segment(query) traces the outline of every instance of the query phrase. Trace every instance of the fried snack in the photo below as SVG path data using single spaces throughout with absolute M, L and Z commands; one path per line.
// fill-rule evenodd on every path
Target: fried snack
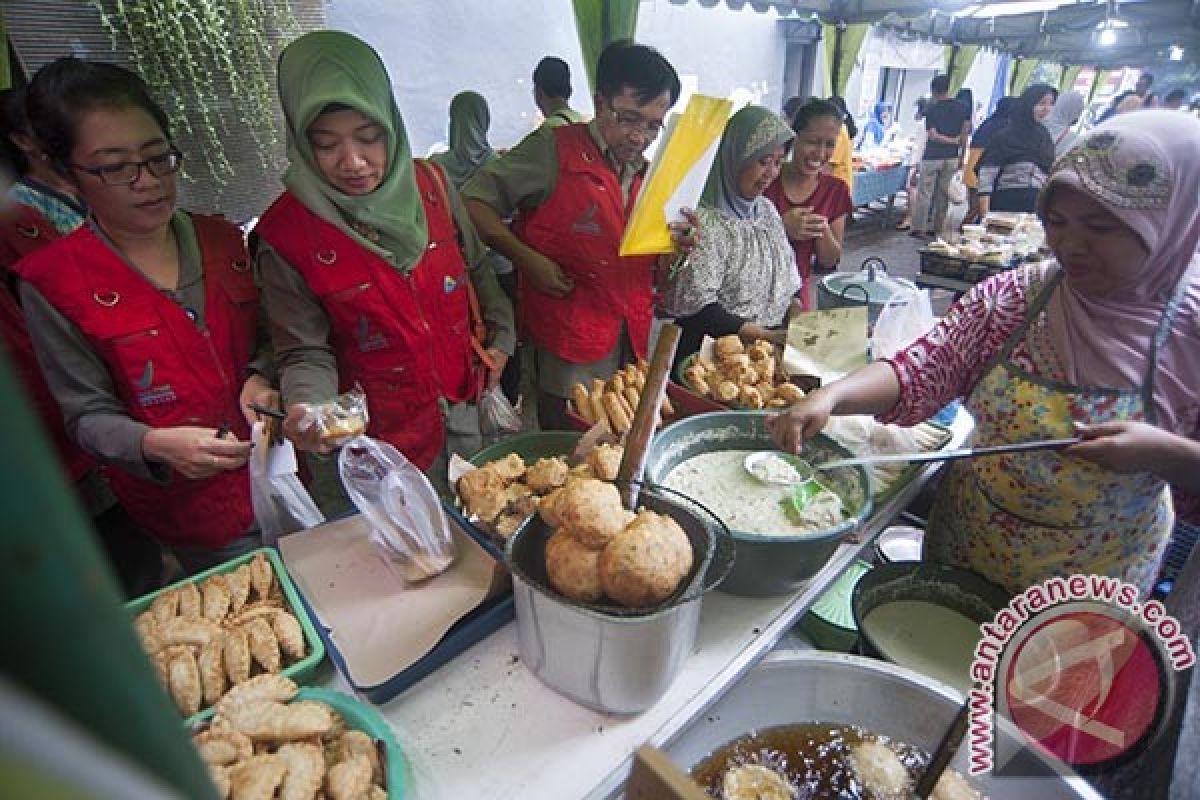
M 622 397 L 635 414 L 640 403 L 641 397 L 639 391 L 634 387 L 627 385 L 623 392 Z
M 262 599 L 268 598 L 274 579 L 273 571 L 269 562 L 262 552 L 258 552 L 249 563 L 250 577 L 251 586 L 258 597 Z
M 775 358 L 775 348 L 766 339 L 760 339 L 746 349 L 746 355 L 750 356 L 750 361 L 763 361 L 769 358 Z
M 686 382 L 697 392 L 706 397 L 711 395 L 713 391 L 708 382 L 707 377 L 709 373 L 702 367 L 697 364 L 693 364 L 684 370 L 684 377 Z
M 568 473 L 568 483 L 574 480 L 593 478 L 597 477 L 592 466 L 585 462 L 571 467 Z
M 556 531 L 546 542 L 545 553 L 547 575 L 552 587 L 565 596 L 580 602 L 591 603 L 599 601 L 604 593 L 599 572 L 600 551 L 587 548 L 565 528 Z
M 206 619 L 215 623 L 220 623 L 228 613 L 232 597 L 225 578 L 221 575 L 214 575 L 204 582 L 202 589 L 202 604 L 201 615 Z
M 145 611 L 134 620 L 134 628 L 141 642 L 143 649 L 148 655 L 152 655 L 162 648 L 164 644 L 159 633 L 158 623 L 151 611 Z
M 563 490 L 555 504 L 555 512 L 563 527 L 570 528 L 575 536 L 586 546 L 593 549 L 603 548 L 624 527 L 625 515 L 619 492 L 613 484 L 594 479 L 589 479 L 570 483 Z
M 340 735 L 336 742 L 335 751 L 335 762 L 348 760 L 356 755 L 364 755 L 368 760 L 372 769 L 371 780 L 377 784 L 382 784 L 384 778 L 382 765 L 375 742 L 372 738 L 362 731 L 358 730 L 348 730 Z
M 234 613 L 239 611 L 247 602 L 250 589 L 250 568 L 244 564 L 233 571 L 224 574 L 225 581 L 231 597 L 229 612 Z
M 897 753 L 885 744 L 877 740 L 866 740 L 852 747 L 847 760 L 854 776 L 863 787 L 874 796 L 883 798 L 900 797 L 907 797 L 912 787 L 912 778 Z
M 197 663 L 203 690 L 204 701 L 206 705 L 213 705 L 219 701 L 226 689 L 226 673 L 223 656 L 225 644 L 223 634 L 213 637 L 201 650 Z
M 515 514 L 506 512 L 498 517 L 494 522 L 493 527 L 496 535 L 504 541 L 508 540 L 528 517 L 528 514 Z
M 763 382 L 756 385 L 755 387 L 759 393 L 764 405 L 769 404 L 774 397 L 775 393 L 775 387 L 771 384 Z
M 623 434 L 629 431 L 632 421 L 626 412 L 618 395 L 612 392 L 604 392 L 602 399 L 603 405 L 611 425 L 611 429 L 614 433 Z
M 223 657 L 226 673 L 230 682 L 236 686 L 248 682 L 251 666 L 251 658 L 249 649 L 248 638 L 244 630 L 234 629 L 225 633 Z
M 600 556 L 600 575 L 605 594 L 618 603 L 628 607 L 648 607 L 662 602 L 672 595 L 692 567 L 693 557 L 691 545 L 685 533 L 670 517 L 643 510 L 628 526 L 605 547 Z
M 742 407 L 752 409 L 761 409 L 765 406 L 762 396 L 756 388 L 752 386 L 743 386 L 739 394 L 739 402 Z
M 366 756 L 357 754 L 332 766 L 325 775 L 325 786 L 331 800 L 357 800 L 370 789 L 372 771 L 370 762 Z
M 291 700 L 297 692 L 297 685 L 290 679 L 278 674 L 261 674 L 230 689 L 216 706 L 215 713 L 219 716 L 228 716 L 231 710 L 240 706 L 269 702 L 282 703 Z
M 290 613 L 282 610 L 275 614 L 271 621 L 272 628 L 283 654 L 294 660 L 302 659 L 305 654 L 305 642 L 303 630 L 297 618 Z
M 337 711 L 330 706 L 315 700 L 293 700 L 290 705 L 292 707 L 311 707 L 320 709 L 329 714 L 331 720 L 331 724 L 329 728 L 322 736 L 324 739 L 328 739 L 340 737 L 347 729 L 345 720 Z
M 167 683 L 168 689 L 177 707 L 184 715 L 189 716 L 199 711 L 203 698 L 203 689 L 196 659 L 189 648 L 180 648 L 170 659 L 167 665 Z
M 149 611 L 160 625 L 176 617 L 178 613 L 179 603 L 179 595 L 178 590 L 171 590 L 158 594 L 151 603 Z
M 230 773 L 231 795 L 232 800 L 271 800 L 283 780 L 288 767 L 280 756 L 272 754 L 254 755 L 234 767 Z
M 187 582 L 178 588 L 179 604 L 178 612 L 180 617 L 189 618 L 197 618 L 201 617 L 202 603 L 201 595 L 195 584 L 191 582 Z
M 250 604 L 246 606 L 237 614 L 230 616 L 225 623 L 227 627 L 242 627 L 254 619 L 263 618 L 269 620 L 275 615 L 283 611 L 279 606 L 272 604 L 268 601 Z
M 767 406 L 769 408 L 785 408 L 789 406 L 788 401 L 777 394 L 768 401 Z
M 252 620 L 243 627 L 247 635 L 250 653 L 254 661 L 258 662 L 265 672 L 271 673 L 278 672 L 281 668 L 281 654 L 279 644 L 271 625 L 266 619 L 260 617 Z
M 555 488 L 563 486 L 566 482 L 569 469 L 565 459 L 561 457 L 542 458 L 526 471 L 525 482 L 531 491 L 538 494 L 543 494 Z
M 562 522 L 558 512 L 558 502 L 565 489 L 557 489 L 541 498 L 538 503 L 538 513 L 549 528 L 555 529 L 561 526 Z
M 792 800 L 798 795 L 787 777 L 775 769 L 760 764 L 746 764 L 729 769 L 722 777 L 722 800 Z
M 333 726 L 333 719 L 329 708 L 319 703 L 285 705 L 281 703 L 265 701 L 232 706 L 223 716 L 233 729 L 239 731 L 254 741 L 294 741 L 324 734 Z
M 931 800 L 981 800 L 982 796 L 978 790 L 974 789 L 962 775 L 953 769 L 947 769 L 940 777 L 930 797 Z
M 572 402 L 576 413 L 586 421 L 593 424 L 595 421 L 590 403 L 588 389 L 581 383 L 576 383 L 572 388 Z
M 716 399 L 724 403 L 734 403 L 738 398 L 740 394 L 740 390 L 737 383 L 727 380 L 718 383 L 716 390 Z
M 730 334 L 716 339 L 714 346 L 714 352 L 719 361 L 731 356 L 744 353 L 745 347 L 739 335 L 735 334 Z
M 784 401 L 789 405 L 798 401 L 804 397 L 804 392 L 798 387 L 790 383 L 784 383 L 776 387 L 775 397 Z
M 609 416 L 604 401 L 604 393 L 602 389 L 599 393 L 594 391 L 589 395 L 589 401 L 595 423 L 601 425 L 610 432 L 617 432 Z
M 760 381 L 772 384 L 773 386 L 776 377 L 777 363 L 774 356 L 769 356 L 754 363 L 755 367 L 760 377 Z
M 311 743 L 290 742 L 281 746 L 276 752 L 286 765 L 286 772 L 279 793 L 279 800 L 313 800 L 322 785 L 325 772 L 325 765 L 321 747 Z
M 250 758 L 253 754 L 253 746 L 250 739 L 237 731 L 216 731 L 209 729 L 194 735 L 192 741 L 201 757 L 207 764 L 215 766 L 227 766 Z
M 502 458 L 487 464 L 484 468 L 492 471 L 500 477 L 506 485 L 521 478 L 526 473 L 526 465 L 520 456 L 515 453 L 511 453 Z
M 619 469 L 624 453 L 624 448 L 618 445 L 602 444 L 594 448 L 587 456 L 587 463 L 596 478 L 603 481 L 612 481 L 616 480 Z
M 661 414 L 669 417 L 674 415 L 676 413 L 669 396 L 665 392 L 662 397 L 661 406 L 660 405 Z
M 219 636 L 222 630 L 220 626 L 197 616 L 193 618 L 177 617 L 162 624 L 158 630 L 164 646 L 183 645 L 202 647 L 208 643 L 213 637 Z
M 529 515 L 535 511 L 537 498 L 528 486 L 523 483 L 513 483 L 505 491 L 506 504 L 503 512 L 508 513 Z M 564 472 L 564 483 L 565 481 L 565 470 Z
M 373 784 L 369 789 L 365 796 L 366 800 L 388 800 L 388 794 L 386 790 L 375 784 Z
M 210 778 L 217 789 L 217 793 L 220 800 L 227 800 L 231 792 L 231 767 L 212 765 L 208 765 L 208 770 Z

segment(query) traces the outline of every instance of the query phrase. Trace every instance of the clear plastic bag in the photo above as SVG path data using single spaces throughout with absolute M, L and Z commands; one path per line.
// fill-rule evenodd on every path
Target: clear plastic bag
M 490 441 L 518 433 L 522 430 L 523 422 L 519 413 L 504 394 L 499 385 L 482 393 L 478 406 L 481 433 L 486 440 Z
M 905 348 L 932 329 L 935 323 L 928 291 L 924 290 L 897 292 L 879 312 L 871 337 L 870 350 L 873 359 L 886 358 Z
M 391 445 L 365 436 L 360 436 L 344 444 L 339 455 L 339 470 L 342 482 L 353 504 L 373 524 L 372 540 L 389 563 L 397 566 L 403 579 L 410 583 L 425 580 L 443 572 L 455 559 L 455 549 L 451 530 L 436 492 L 424 474 Z
M 316 425 L 321 437 L 322 443 L 332 448 L 336 448 L 365 432 L 369 422 L 369 416 L 366 395 L 362 388 L 357 385 L 328 402 L 318 405 L 306 405 L 305 416 L 298 422 L 298 428 L 302 431 Z
M 322 524 L 326 520 L 296 474 L 298 466 L 293 445 L 285 439 L 273 444 L 268 440 L 263 422 L 256 422 L 252 432 L 253 450 L 248 464 L 251 484 L 253 508 L 264 544 L 272 544 L 281 536 Z

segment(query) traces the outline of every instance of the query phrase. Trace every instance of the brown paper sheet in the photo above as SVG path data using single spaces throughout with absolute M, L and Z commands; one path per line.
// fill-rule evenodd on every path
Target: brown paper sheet
M 842 377 L 867 363 L 867 310 L 865 306 L 800 313 L 793 316 L 789 324 L 783 364 L 790 375 L 818 375 L 825 384 Z
M 453 523 L 457 556 L 450 568 L 427 582 L 408 587 L 370 542 L 370 525 L 367 518 L 357 515 L 281 538 L 278 544 L 287 569 L 342 655 L 351 682 L 359 687 L 382 684 L 431 651 L 453 624 L 507 585 L 507 571 Z

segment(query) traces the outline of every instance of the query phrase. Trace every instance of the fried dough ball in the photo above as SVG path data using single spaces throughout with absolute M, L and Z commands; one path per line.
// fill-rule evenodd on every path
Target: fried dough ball
M 721 402 L 726 404 L 735 402 L 739 398 L 740 391 L 737 383 L 727 380 L 718 384 L 716 388 L 716 398 Z
M 624 452 L 624 448 L 618 445 L 601 444 L 588 454 L 587 462 L 591 469 L 595 478 L 605 481 L 612 481 L 616 479 Z
M 494 526 L 495 532 L 502 540 L 507 541 L 516 531 L 527 518 L 527 514 L 514 513 L 506 512 L 498 517 L 495 521 Z
M 867 740 L 851 748 L 848 761 L 859 782 L 874 796 L 883 800 L 900 800 L 909 796 L 912 786 L 912 779 L 908 771 L 894 750 L 878 740 Z
M 613 484 L 594 479 L 586 479 L 572 482 L 563 489 L 554 506 L 554 510 L 562 526 L 571 529 L 576 538 L 587 547 L 598 550 L 606 546 L 624 527 L 627 519 L 618 490 Z
M 783 401 L 790 405 L 798 401 L 804 397 L 804 392 L 798 387 L 790 383 L 784 383 L 776 387 L 774 397 Z
M 742 353 L 738 353 L 721 359 L 721 369 L 728 374 L 740 374 L 746 370 L 750 369 L 752 366 L 749 356 Z
M 558 512 L 558 502 L 564 490 L 560 488 L 555 490 L 544 496 L 539 500 L 537 505 L 539 514 L 549 528 L 554 529 L 561 527 L 562 521 Z
M 742 407 L 750 409 L 759 409 L 763 408 L 765 404 L 763 399 L 757 388 L 753 386 L 743 386 L 739 395 L 739 402 Z
M 561 457 L 539 459 L 525 474 L 525 481 L 533 493 L 543 494 L 566 483 L 569 469 L 565 459 Z
M 505 491 L 508 501 L 505 513 L 524 516 L 529 516 L 537 510 L 538 498 L 530 488 L 522 483 L 514 483 Z
M 716 340 L 714 347 L 714 352 L 719 361 L 725 358 L 725 357 L 743 353 L 745 349 L 744 345 L 740 337 L 736 334 L 731 334 L 721 337 Z
M 980 792 L 972 787 L 962 775 L 953 769 L 947 769 L 940 777 L 931 795 L 931 800 L 979 800 L 982 796 Z
M 598 602 L 603 596 L 604 590 L 601 582 L 599 568 L 600 552 L 586 547 L 565 528 L 556 531 L 545 544 L 545 556 L 547 575 L 552 586 L 564 596 L 581 602 L 590 603 Z
M 515 453 L 511 453 L 501 459 L 489 463 L 483 468 L 492 471 L 500 477 L 506 485 L 521 478 L 526 473 L 526 465 L 520 456 Z
M 567 483 L 577 479 L 588 479 L 597 477 L 591 464 L 589 463 L 582 463 L 574 466 L 569 469 Z
M 796 793 L 792 785 L 784 775 L 774 769 L 762 765 L 750 764 L 732 768 L 725 772 L 722 781 L 722 800 L 794 800 Z
M 467 473 L 458 480 L 458 491 L 469 513 L 486 522 L 491 522 L 501 513 L 508 504 L 509 498 L 506 492 L 506 482 L 498 473 L 485 467 Z
M 641 511 L 630 524 L 605 547 L 600 557 L 600 576 L 606 594 L 617 603 L 629 607 L 646 607 L 661 603 L 673 594 L 692 567 L 693 555 L 691 544 L 683 530 L 671 518 L 649 511 Z
M 768 359 L 774 357 L 774 349 L 770 342 L 763 340 L 758 340 L 745 350 L 751 360 L 756 362 Z

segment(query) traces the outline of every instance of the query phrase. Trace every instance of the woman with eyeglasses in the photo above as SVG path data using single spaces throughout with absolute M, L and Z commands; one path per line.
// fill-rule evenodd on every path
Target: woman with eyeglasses
M 257 333 L 258 295 L 240 231 L 226 221 L 176 210 L 176 176 L 183 157 L 172 143 L 167 118 L 138 76 L 116 65 L 63 58 L 41 69 L 30 88 L 29 119 L 42 150 L 91 211 L 87 222 L 70 235 L 19 262 L 14 269 L 34 348 L 70 433 L 84 450 L 111 467 L 110 482 L 117 497 L 137 524 L 174 550 L 184 568 L 192 573 L 258 546 L 248 475 L 250 403 L 275 405 L 277 394 L 269 384 L 270 353 Z

